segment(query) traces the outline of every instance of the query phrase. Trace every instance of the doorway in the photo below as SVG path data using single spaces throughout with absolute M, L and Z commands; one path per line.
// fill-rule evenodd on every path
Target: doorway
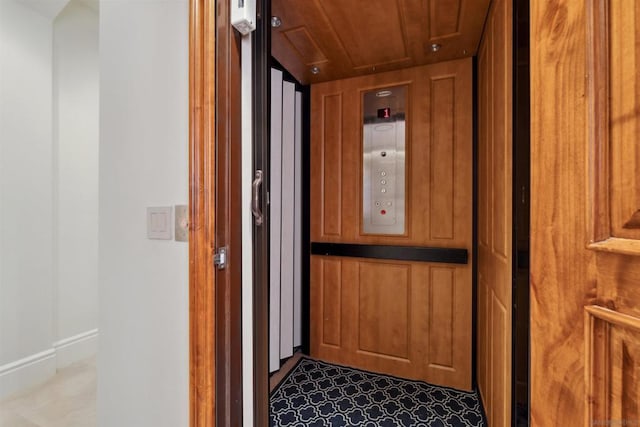
M 433 48 L 436 50 L 437 50 L 437 48 Z M 264 19 L 263 20 L 264 22 Z M 312 70 L 312 72 L 313 72 L 313 71 Z
M 67 425 L 96 425 L 96 360 L 99 332 L 98 315 L 99 95 L 99 6 L 97 1 L 28 2 L 8 0 L 0 2 L 0 216 L 0 402 L 0 425 L 31 424 L 34 418 Z M 40 402 L 48 402 L 53 389 L 63 390 L 50 405 L 69 407 L 77 411 L 80 423 L 74 424 L 60 414 L 46 409 Z
M 500 424 L 524 425 L 527 421 L 528 395 L 528 276 L 527 270 L 528 256 L 528 163 L 529 159 L 528 142 L 528 110 L 525 108 L 528 102 L 527 84 L 528 80 L 528 69 L 523 67 L 527 65 L 528 51 L 525 42 L 528 36 L 528 21 L 522 12 L 528 8 L 523 4 L 513 5 L 507 0 L 492 6 L 493 10 L 502 13 L 499 17 L 505 24 L 506 37 L 499 40 L 509 40 L 509 45 L 504 44 L 505 50 L 500 52 L 502 45 L 496 44 L 499 53 L 505 61 L 505 75 L 513 72 L 513 77 L 506 82 L 507 86 L 512 83 L 517 86 L 513 88 L 505 88 L 504 99 L 518 104 L 504 110 L 506 115 L 514 114 L 514 118 L 508 117 L 509 131 L 513 130 L 514 136 L 507 133 L 504 142 L 509 148 L 504 159 L 509 164 L 509 168 L 504 170 L 509 174 L 514 173 L 504 188 L 505 206 L 513 220 L 505 223 L 503 238 L 515 240 L 505 247 L 505 262 L 508 270 L 501 285 L 509 296 L 503 304 L 505 317 L 504 342 L 505 357 L 503 361 L 507 363 L 500 368 L 505 371 L 500 374 L 505 387 L 502 392 L 502 416 L 494 421 Z M 289 43 L 294 45 L 298 50 L 297 54 L 318 60 L 316 63 L 309 63 L 306 70 L 296 63 L 291 69 L 308 79 L 317 73 L 332 72 L 323 67 L 321 42 L 314 40 L 313 28 L 295 25 L 293 30 L 288 28 L 275 30 L 284 32 Z M 344 107 L 350 98 L 357 99 L 351 95 L 341 92 L 339 77 L 329 79 L 327 91 L 321 95 L 326 102 L 331 102 L 330 97 L 341 94 L 340 104 L 323 105 L 323 109 L 317 109 L 312 119 L 317 123 L 325 118 L 327 123 L 336 123 L 343 117 L 347 117 L 359 108 Z M 314 342 L 327 338 L 327 348 L 334 347 L 342 332 L 344 323 L 349 324 L 358 323 L 358 318 L 349 319 L 345 321 L 334 311 L 323 313 L 316 318 L 311 316 L 311 329 L 320 328 L 315 340 L 312 337 L 311 348 Z M 330 253 L 340 242 L 334 238 L 329 239 L 331 247 L 317 245 L 313 236 L 313 224 L 327 220 L 341 208 L 342 200 L 332 201 L 328 215 L 312 221 L 311 232 L 312 236 L 311 255 L 312 259 L 315 252 L 324 256 L 336 256 Z M 347 356 L 348 352 L 339 346 L 331 349 L 335 359 L 345 364 L 358 363 Z M 323 274 L 339 278 L 346 271 L 341 267 L 332 272 L 323 263 L 320 269 Z M 324 180 L 322 187 L 313 187 L 313 172 L 311 173 L 312 195 L 322 191 L 332 182 Z M 308 13 L 308 11 L 293 11 L 293 7 L 284 14 L 291 16 Z M 324 212 L 325 207 L 320 205 L 313 208 L 312 200 L 311 215 L 320 211 Z M 384 353 L 397 355 L 396 349 L 392 344 L 389 348 L 385 348 Z M 314 82 L 312 91 L 322 91 L 322 84 Z M 340 152 L 332 158 L 337 161 L 345 153 L 344 148 L 340 148 Z M 325 147 L 320 150 L 324 155 L 332 155 L 331 150 Z M 339 174 L 339 166 L 330 175 L 342 176 L 342 180 L 348 179 Z M 372 79 L 367 87 L 376 87 L 379 82 Z M 328 228 L 326 235 L 334 235 L 337 229 Z M 273 48 L 282 56 L 282 45 Z M 375 70 L 368 70 L 375 76 L 384 74 Z M 358 212 L 358 202 L 354 208 L 347 208 L 351 212 Z M 324 330 L 332 326 L 338 327 L 333 332 Z M 475 382 L 475 374 L 468 373 L 471 381 Z M 337 195 L 341 190 L 337 188 L 329 194 Z M 310 281 L 314 280 L 312 261 Z M 352 77 L 349 83 L 353 84 L 359 77 Z M 483 33 L 485 37 L 489 29 L 485 26 Z M 381 250 L 388 253 L 392 250 L 386 247 Z M 468 354 L 475 354 L 476 349 L 470 349 Z M 493 90 L 498 86 L 490 86 L 486 90 Z M 357 154 L 345 154 L 349 157 L 357 157 Z M 359 340 L 363 339 L 361 334 L 355 333 Z M 312 158 L 311 168 L 317 167 Z M 498 320 L 495 315 L 486 319 Z M 324 127 L 323 132 L 329 132 L 330 128 Z M 440 117 L 434 124 L 444 121 Z M 384 277 L 381 271 L 375 276 Z M 480 309 L 480 316 L 487 314 Z M 327 197 L 325 193 L 323 202 L 327 202 Z M 481 338 L 486 340 L 490 336 L 486 335 Z M 410 77 L 405 77 L 405 81 L 411 81 Z M 308 51 L 301 51 L 303 45 Z M 497 103 L 499 99 L 495 98 L 492 102 Z M 494 72 L 498 68 L 494 68 L 488 72 Z M 313 311 L 313 301 L 309 310 Z M 387 264 L 382 271 L 389 269 Z M 358 200 L 356 191 L 354 200 Z M 393 273 L 394 278 L 401 277 Z M 352 308 L 345 312 L 354 312 Z M 392 301 L 389 296 L 385 301 Z M 356 296 L 355 300 L 363 300 Z M 376 365 L 379 370 L 381 363 Z M 332 259 L 328 257 L 329 265 Z M 348 277 L 358 277 L 352 274 Z M 346 249 L 340 253 L 344 255 Z M 341 227 L 348 223 L 343 222 Z M 459 337 L 460 333 L 453 336 Z
M 475 256 L 472 246 L 472 63 L 470 59 L 454 59 L 447 63 L 444 57 L 428 56 L 432 65 L 383 73 L 362 70 L 348 80 L 338 73 L 327 79 L 332 70 L 313 49 L 320 46 L 314 39 L 313 29 L 292 23 L 291 19 L 308 11 L 280 5 L 274 33 L 297 46 L 297 53 L 318 59 L 303 69 L 299 65 L 283 64 L 301 79 L 313 83 L 311 91 L 311 138 L 324 134 L 325 140 L 319 144 L 311 143 L 311 189 L 312 207 L 310 212 L 312 244 L 311 293 L 320 289 L 324 296 L 310 296 L 313 302 L 332 294 L 325 307 L 334 307 L 323 313 L 317 310 L 311 321 L 311 352 L 320 335 L 324 338 L 325 349 L 332 352 L 333 361 L 414 378 L 430 375 L 433 382 L 470 389 L 472 385 L 472 266 Z M 407 221 L 397 231 L 377 233 L 365 230 L 359 219 L 364 184 L 361 175 L 360 130 L 362 122 L 359 96 L 368 90 L 373 96 L 406 84 L 414 86 L 406 105 L 387 105 L 393 112 L 389 115 L 406 115 L 408 132 L 423 141 L 410 147 L 416 159 L 428 159 L 426 168 L 414 162 L 407 169 L 407 188 L 402 185 L 402 200 L 372 200 L 371 203 L 391 203 L 392 208 L 380 208 L 373 213 L 389 218 L 405 216 L 399 209 L 407 200 Z M 360 294 L 340 299 L 341 288 L 348 289 L 348 280 L 363 277 L 361 287 L 354 283 L 354 289 L 370 287 Z M 416 330 L 431 330 L 432 341 L 428 345 L 415 339 L 420 333 L 409 332 L 415 320 Z M 355 340 L 342 347 L 336 344 L 347 334 L 363 341 L 365 349 L 356 349 Z M 369 329 L 363 319 L 387 327 L 365 337 L 361 332 Z M 371 306 L 362 310 L 346 305 L 366 299 Z M 428 194 L 441 202 L 443 209 L 432 208 Z M 360 321 L 363 326 L 359 331 L 342 329 Z M 482 20 L 468 23 L 480 33 Z M 380 254 L 373 256 L 361 250 L 363 245 Z M 392 150 L 382 150 L 380 156 L 391 159 Z M 392 187 L 390 175 L 379 185 Z M 423 120 L 426 113 L 433 125 L 429 129 Z M 385 301 L 393 305 L 400 302 L 385 313 Z M 364 361 L 354 362 L 359 351 Z M 388 287 L 402 277 L 397 288 Z M 344 242 L 337 238 L 343 234 L 348 237 Z M 396 300 L 394 292 L 405 296 Z M 424 355 L 430 362 L 418 361 Z M 342 317 L 343 312 L 357 318 Z M 330 145 L 341 140 L 342 146 Z M 430 145 L 431 140 L 443 143 Z

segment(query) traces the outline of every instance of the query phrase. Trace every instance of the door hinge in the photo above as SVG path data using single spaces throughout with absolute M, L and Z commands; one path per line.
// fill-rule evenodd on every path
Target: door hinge
M 213 258 L 213 262 L 215 267 L 220 270 L 227 268 L 226 267 L 227 261 L 227 247 L 222 247 L 218 249 Z
M 231 23 L 235 29 L 243 35 L 247 35 L 256 29 L 256 0 L 230 0 L 231 6 Z

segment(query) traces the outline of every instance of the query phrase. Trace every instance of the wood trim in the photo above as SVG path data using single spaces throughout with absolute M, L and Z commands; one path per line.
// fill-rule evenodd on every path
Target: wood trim
M 215 186 L 215 60 L 215 22 L 215 0 L 190 0 L 189 61 L 189 270 L 190 370 L 190 427 L 210 427 L 215 425 L 215 304 L 215 272 L 211 263 L 215 234 L 215 201 L 213 197 Z
M 590 208 L 589 213 L 590 217 L 589 222 L 591 243 L 603 241 L 611 236 L 610 226 L 609 165 L 609 81 L 608 0 L 588 0 L 586 5 L 587 63 L 587 117 L 589 156 L 589 193 L 587 198 Z
M 227 268 L 216 271 L 215 302 L 216 345 L 215 418 L 217 426 L 241 425 L 243 399 L 242 374 L 242 256 L 241 191 L 236 190 L 242 186 L 241 167 L 241 117 L 241 76 L 240 37 L 230 24 L 230 3 L 226 0 L 217 0 L 215 72 L 216 92 L 215 104 L 216 120 L 215 124 L 216 176 L 215 201 L 216 214 L 215 247 L 227 247 Z
M 585 330 L 584 332 L 585 338 L 584 342 L 585 346 L 584 352 L 585 356 L 584 372 L 585 378 L 585 397 L 587 397 L 585 404 L 585 414 L 583 422 L 585 427 L 589 427 L 593 418 L 593 406 L 590 404 L 588 396 L 592 395 L 592 391 L 594 387 L 591 374 L 593 371 L 593 343 L 591 339 L 594 328 L 594 320 L 590 313 L 585 310 L 584 314 Z
M 613 372 L 614 358 L 611 353 L 615 326 L 636 332 L 640 332 L 640 318 L 635 317 L 595 305 L 584 306 L 585 334 L 584 338 L 585 346 L 585 359 L 584 378 L 585 382 L 584 407 L 585 416 L 584 423 L 585 427 L 593 426 L 596 421 L 610 420 L 623 421 L 623 418 L 612 412 L 613 403 L 612 399 L 623 399 L 624 397 L 612 391 L 612 383 L 617 375 Z
M 597 366 L 597 358 L 605 355 L 609 347 L 608 340 L 608 330 L 604 329 L 604 336 L 601 337 L 604 345 L 597 348 L 593 339 L 596 334 L 596 329 L 598 325 L 596 324 L 597 318 L 585 307 L 584 315 L 585 327 L 585 337 L 584 341 L 585 349 L 585 364 L 584 368 L 585 382 L 585 404 L 584 409 L 585 413 L 584 422 L 585 427 L 593 426 L 592 421 L 596 416 L 596 412 L 598 412 L 597 403 L 594 398 L 598 390 L 601 390 L 608 381 L 608 376 L 606 373 L 601 377 L 594 377 L 593 373 Z M 606 412 L 606 408 L 602 408 Z
M 587 248 L 597 251 L 615 253 L 626 255 L 640 256 L 640 241 L 631 239 L 617 238 L 612 237 L 605 240 L 589 244 Z
M 640 318 L 639 318 L 615 311 L 599 306 L 593 305 L 585 306 L 585 312 L 589 314 L 589 316 L 602 320 L 610 324 L 634 330 L 640 332 Z

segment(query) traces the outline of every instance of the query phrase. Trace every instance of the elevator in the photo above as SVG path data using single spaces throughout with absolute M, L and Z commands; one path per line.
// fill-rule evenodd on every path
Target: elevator
M 300 193 L 300 244 L 291 257 L 271 246 L 271 257 L 295 260 L 300 275 L 296 337 L 286 349 L 270 346 L 269 371 L 276 371 L 294 350 L 324 361 L 463 390 L 480 390 L 491 425 L 527 425 L 528 385 L 528 341 L 525 268 L 527 230 L 520 222 L 514 234 L 515 184 L 526 186 L 527 144 L 519 144 L 515 160 L 511 130 L 524 127 L 529 116 L 523 111 L 519 121 L 513 121 L 513 40 L 515 28 L 529 24 L 514 21 L 514 7 L 509 0 L 471 2 L 457 1 L 447 6 L 435 1 L 368 2 L 366 6 L 354 2 L 273 0 L 271 4 L 271 64 L 300 90 L 304 111 L 301 128 Z M 274 199 L 281 208 L 288 205 L 273 195 L 285 196 L 287 181 L 272 161 L 267 198 L 274 219 Z M 275 277 L 272 263 L 270 308 L 283 303 L 273 295 L 282 293 L 284 279 Z M 271 154 L 283 159 L 284 146 L 278 148 L 271 142 Z M 498 262 L 506 267 L 499 274 L 489 273 Z M 271 85 L 271 98 L 283 90 Z M 271 224 L 271 245 L 277 232 Z M 275 333 L 272 310 L 271 336 Z M 512 243 L 515 234 L 522 240 Z M 514 297 L 520 308 L 516 313 Z

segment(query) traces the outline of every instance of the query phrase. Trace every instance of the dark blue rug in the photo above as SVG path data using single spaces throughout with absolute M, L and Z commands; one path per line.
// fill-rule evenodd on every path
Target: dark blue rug
M 423 382 L 406 380 L 302 358 L 289 374 L 271 393 L 270 404 L 270 426 L 334 426 L 338 427 L 349 426 L 383 427 L 426 426 L 433 427 L 447 426 L 482 427 L 486 425 L 477 393 L 460 391 L 428 384 Z

